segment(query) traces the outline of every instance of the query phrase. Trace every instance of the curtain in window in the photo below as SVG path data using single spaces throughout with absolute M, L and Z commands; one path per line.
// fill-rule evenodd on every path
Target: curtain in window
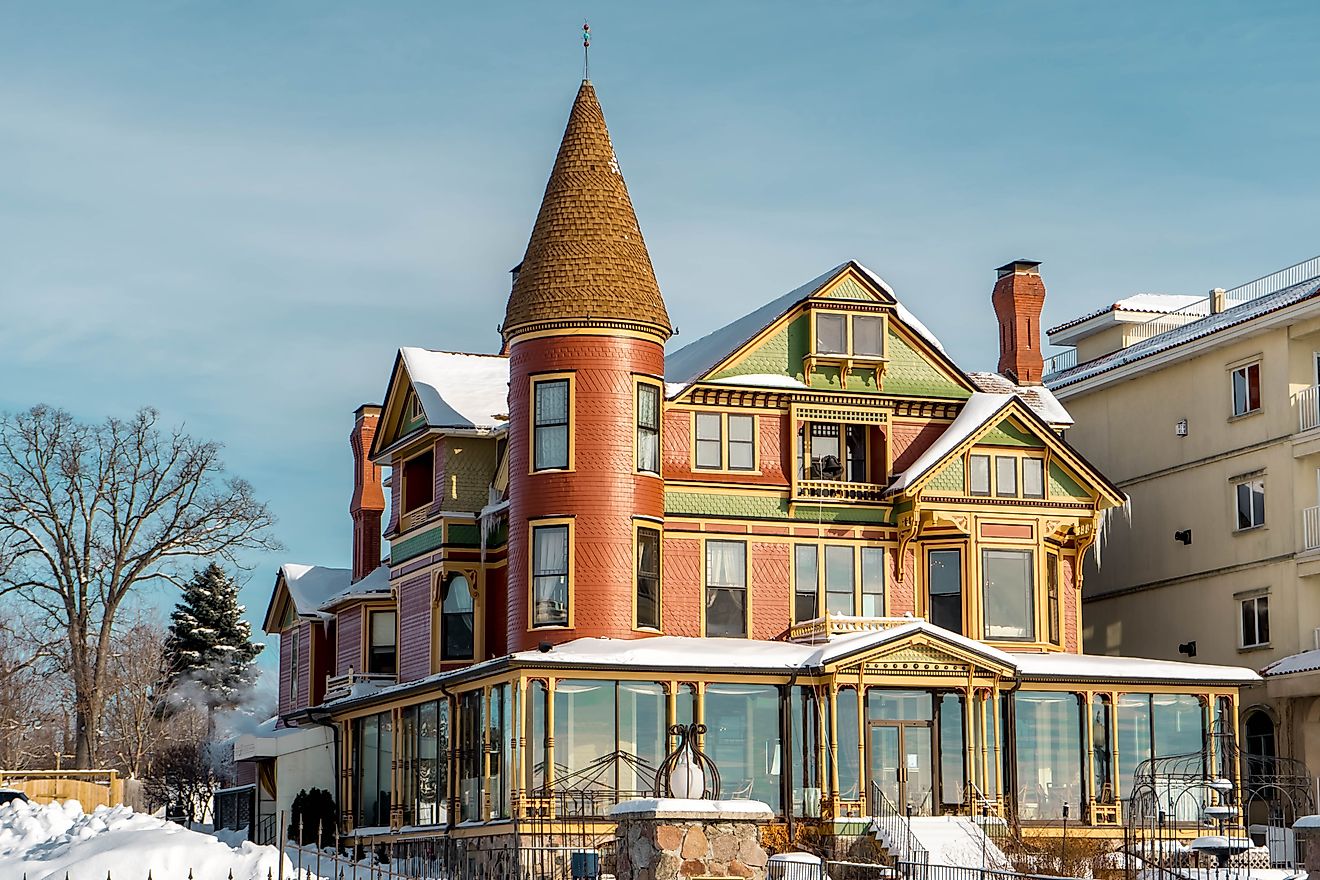
M 442 606 L 443 639 L 442 644 L 442 660 L 471 659 L 473 655 L 473 601 L 467 579 L 461 575 L 456 575 L 445 585 Z
M 568 621 L 568 530 L 567 526 L 547 526 L 534 528 L 533 532 L 534 540 L 533 575 L 535 600 L 534 626 L 566 625 Z
M 639 385 L 638 391 L 637 436 L 637 466 L 639 471 L 658 473 L 660 468 L 659 399 L 659 389 L 649 385 Z
M 706 546 L 707 552 L 707 593 L 706 604 L 707 616 L 706 627 L 707 635 L 713 637 L 747 637 L 746 602 L 746 567 L 745 546 L 742 542 L 719 541 L 708 541 Z
M 1027 550 L 982 550 L 982 573 L 985 610 L 985 638 L 1031 640 L 1034 636 L 1034 614 L 1033 595 L 1034 589 L 1033 554 Z
M 568 467 L 568 422 L 569 392 L 567 380 L 536 383 L 535 404 L 535 436 L 534 465 L 536 469 Z

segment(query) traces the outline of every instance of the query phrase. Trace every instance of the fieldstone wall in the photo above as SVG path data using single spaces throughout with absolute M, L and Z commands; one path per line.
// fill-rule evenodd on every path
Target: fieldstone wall
M 728 811 L 713 809 L 694 814 L 677 808 L 660 808 L 618 812 L 614 816 L 617 822 L 616 874 L 619 880 L 686 880 L 699 877 L 746 878 L 750 880 L 765 880 L 768 854 L 760 839 L 760 826 L 774 818 L 768 807 L 762 812 L 743 808 Z

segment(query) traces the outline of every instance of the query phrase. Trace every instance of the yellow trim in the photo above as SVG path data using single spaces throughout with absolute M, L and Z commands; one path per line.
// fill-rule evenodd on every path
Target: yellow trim
M 689 424 L 689 459 L 691 463 L 691 472 L 701 474 L 761 475 L 759 432 L 760 426 L 758 413 L 693 408 Z M 716 467 L 700 466 L 697 460 L 697 424 L 700 416 L 714 416 L 720 419 L 720 465 Z M 729 423 L 731 418 L 746 418 L 752 421 L 752 469 L 733 468 L 729 466 L 730 456 L 730 438 Z
M 663 444 L 663 433 L 665 406 L 665 398 L 663 382 L 649 375 L 634 375 L 633 390 L 632 472 L 636 474 L 663 478 L 664 465 Z M 638 437 L 641 429 L 639 408 L 640 392 L 643 386 L 654 388 L 656 392 L 656 414 L 657 470 L 641 470 L 639 463 Z
M 738 543 L 743 546 L 744 566 L 744 589 L 745 593 L 744 608 L 745 632 L 742 638 L 753 639 L 752 576 L 752 565 L 750 544 L 753 536 L 732 534 L 713 534 L 701 539 L 700 624 L 700 631 L 703 638 L 717 638 L 713 636 L 707 636 L 707 593 L 710 588 L 707 569 L 708 559 L 707 544 L 713 541 L 722 542 Z
M 663 633 L 663 547 L 665 534 L 663 522 L 648 518 L 634 518 L 632 524 L 633 541 L 632 560 L 632 629 L 637 632 L 650 634 Z M 640 575 L 639 540 L 639 531 L 644 528 L 655 531 L 658 537 L 657 580 L 656 594 L 658 626 L 654 628 L 641 626 L 638 617 L 638 599 L 637 581 Z
M 974 618 L 974 609 L 970 600 L 968 561 L 970 539 L 948 541 L 936 541 L 922 544 L 920 556 L 921 565 L 914 575 L 914 615 L 930 621 L 930 600 L 929 557 L 932 551 L 949 550 L 957 550 L 960 554 L 960 580 L 962 615 L 962 629 L 967 631 L 969 622 Z M 901 560 L 896 564 L 901 566 Z
M 575 471 L 575 456 L 576 434 L 575 426 L 576 404 L 576 378 L 573 372 L 538 373 L 529 377 L 527 425 L 527 435 L 529 439 L 527 467 L 529 474 L 558 473 L 571 472 Z M 539 383 L 566 381 L 568 389 L 568 406 L 566 426 L 568 435 L 567 468 L 548 468 L 536 469 L 535 464 L 536 430 L 536 387 Z
M 575 520 L 571 517 L 546 517 L 530 519 L 527 524 L 527 545 L 526 582 L 528 614 L 526 632 L 550 630 L 572 630 L 575 624 Z M 535 602 L 534 575 L 535 551 L 534 532 L 537 527 L 567 526 L 567 624 L 535 626 L 536 607 Z
M 577 326 L 569 327 L 524 331 L 515 331 L 507 343 L 509 349 L 521 342 L 544 338 L 587 336 L 602 336 L 638 339 L 663 345 L 666 337 L 659 332 L 649 332 L 623 327 L 600 327 Z

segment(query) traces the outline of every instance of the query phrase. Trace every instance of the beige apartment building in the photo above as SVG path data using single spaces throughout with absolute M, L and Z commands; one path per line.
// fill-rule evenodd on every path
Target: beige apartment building
M 1083 590 L 1086 652 L 1248 666 L 1262 671 L 1266 684 L 1243 689 L 1238 741 L 1258 777 L 1278 769 L 1271 757 L 1301 759 L 1314 774 L 1320 770 L 1320 261 L 1319 257 L 1234 288 L 1214 290 L 1204 297 L 1140 293 L 1048 330 L 1050 342 L 1067 349 L 1047 363 L 1044 380 L 1075 418 L 1067 439 L 1130 496 L 1130 508 L 1109 520 L 1099 541 L 1098 567 L 1088 559 Z

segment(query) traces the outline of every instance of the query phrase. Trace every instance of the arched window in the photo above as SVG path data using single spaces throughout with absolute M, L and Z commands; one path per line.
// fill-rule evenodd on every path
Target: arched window
M 468 660 L 473 658 L 473 600 L 467 578 L 462 575 L 454 575 L 444 585 L 442 597 L 442 611 L 441 660 Z
M 1271 717 L 1264 711 L 1254 710 L 1247 715 L 1244 722 L 1245 767 L 1248 789 L 1254 793 L 1258 793 L 1259 788 L 1267 783 L 1266 777 L 1274 775 L 1274 760 L 1277 754 L 1276 747 L 1275 726 Z

